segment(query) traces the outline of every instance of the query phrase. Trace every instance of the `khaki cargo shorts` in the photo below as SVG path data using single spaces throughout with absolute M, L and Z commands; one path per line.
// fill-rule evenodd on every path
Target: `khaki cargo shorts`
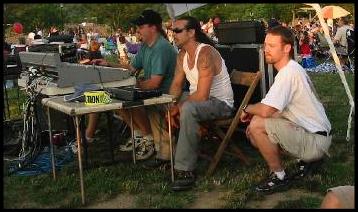
M 329 156 L 328 152 L 331 142 L 332 136 L 325 136 L 313 133 L 308 132 L 308 131 L 285 118 L 266 118 L 265 121 L 265 128 L 268 135 L 269 139 L 272 143 L 277 144 L 284 150 L 296 157 L 305 161 L 306 162 L 314 161 L 322 158 L 325 154 Z
M 146 110 L 151 127 L 152 130 L 155 147 L 155 149 L 157 153 L 156 158 L 157 158 L 165 160 L 170 160 L 170 142 L 167 123 L 165 116 L 166 114 L 166 109 L 164 105 L 156 105 L 148 107 L 147 106 Z M 171 141 L 174 142 L 174 140 Z
M 170 160 L 170 140 L 168 130 L 168 123 L 165 117 L 167 110 L 166 104 L 162 104 L 164 105 L 153 105 L 145 108 L 149 119 L 153 135 L 155 147 L 156 153 L 157 151 L 156 158 L 158 158 L 164 160 Z M 184 91 L 179 101 L 183 101 L 188 97 L 189 93 L 185 92 Z M 172 148 L 173 154 L 175 151 L 175 139 L 176 141 L 172 131 L 172 140 L 173 150 Z

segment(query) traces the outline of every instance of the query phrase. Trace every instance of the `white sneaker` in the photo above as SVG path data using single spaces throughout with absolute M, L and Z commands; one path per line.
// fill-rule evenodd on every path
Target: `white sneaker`
M 71 143 L 70 142 L 69 146 L 71 149 L 73 153 L 73 154 L 77 154 L 78 150 L 77 143 L 75 142 Z
M 145 160 L 152 156 L 154 154 L 155 150 L 154 145 L 154 141 L 152 140 L 147 140 L 147 138 L 143 137 L 145 138 L 140 139 L 141 141 L 136 152 L 136 159 L 139 160 Z
M 127 140 L 126 144 L 122 145 L 119 146 L 120 151 L 132 151 L 132 139 L 131 137 Z M 140 136 L 136 137 L 134 139 L 136 143 L 135 145 L 137 149 L 138 148 L 142 141 L 142 137 Z

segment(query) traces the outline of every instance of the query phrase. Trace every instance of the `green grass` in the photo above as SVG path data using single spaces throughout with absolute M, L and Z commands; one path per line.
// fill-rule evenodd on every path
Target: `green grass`
M 313 197 L 303 197 L 297 200 L 294 200 L 277 203 L 279 204 L 273 208 L 278 209 L 293 208 L 291 209 L 300 208 L 306 209 L 313 208 L 319 208 L 319 207 L 321 204 L 322 200 L 321 198 Z
M 197 192 L 209 192 L 215 190 L 228 191 L 229 195 L 225 200 L 225 208 L 247 208 L 247 203 L 251 201 L 264 200 L 264 195 L 253 192 L 252 188 L 267 175 L 267 166 L 258 152 L 249 145 L 242 135 L 235 135 L 235 141 L 252 160 L 252 164 L 248 166 L 243 165 L 238 159 L 225 154 L 213 176 L 208 177 L 204 176 L 210 162 L 200 159 L 198 163 L 198 179 L 195 186 L 192 190 L 178 193 L 170 191 L 170 171 L 157 170 L 149 171 L 142 168 L 139 161 L 137 165 L 133 165 L 132 161 L 118 161 L 119 155 L 115 150 L 117 162 L 111 163 L 108 145 L 106 141 L 106 127 L 105 116 L 101 116 L 100 133 L 101 140 L 96 142 L 89 147 L 89 167 L 85 168 L 84 175 L 85 190 L 87 203 L 101 202 L 112 199 L 117 196 L 123 194 L 133 195 L 134 201 L 133 208 L 185 208 L 194 203 L 197 198 Z M 342 185 L 354 185 L 355 180 L 354 159 L 354 120 L 351 132 L 351 140 L 347 142 L 345 138 L 349 108 L 348 100 L 338 74 L 309 74 L 326 109 L 327 115 L 335 131 L 334 137 L 330 150 L 331 157 L 326 159 L 322 166 L 313 175 L 295 183 L 290 187 L 294 189 L 302 189 L 309 192 L 315 192 L 321 194 L 321 198 L 316 196 L 305 196 L 298 199 L 280 202 L 275 208 L 318 208 L 327 188 Z M 57 180 L 53 180 L 51 174 L 27 177 L 23 176 L 4 176 L 4 208 L 81 208 L 81 201 L 79 175 L 77 164 L 77 157 L 74 162 L 58 172 Z M 295 169 L 295 159 L 284 155 L 283 161 L 289 173 Z M 354 97 L 354 75 L 348 73 L 346 77 Z M 122 138 L 116 138 L 118 144 L 124 142 Z M 206 143 L 204 148 L 210 148 L 213 144 Z

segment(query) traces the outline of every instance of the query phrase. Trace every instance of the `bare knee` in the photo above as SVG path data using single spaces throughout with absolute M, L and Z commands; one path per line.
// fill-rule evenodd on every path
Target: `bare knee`
M 253 137 L 254 134 L 260 133 L 260 122 L 262 118 L 261 118 L 257 116 L 253 116 L 253 117 L 250 122 L 250 123 L 247 128 L 247 135 L 251 143 L 254 147 L 257 147 L 257 145 Z
M 252 120 L 251 120 L 247 130 L 248 131 L 247 133 L 252 145 L 255 147 L 257 147 L 257 143 L 255 137 L 256 136 L 262 136 L 262 134 L 266 132 L 265 128 L 265 124 L 264 123 L 265 119 L 261 117 L 257 116 L 253 116 Z
M 265 132 L 264 122 L 264 118 L 262 118 L 258 116 L 254 116 L 250 122 L 249 126 L 248 127 L 248 131 L 250 135 L 254 135 L 263 133 L 264 132 Z

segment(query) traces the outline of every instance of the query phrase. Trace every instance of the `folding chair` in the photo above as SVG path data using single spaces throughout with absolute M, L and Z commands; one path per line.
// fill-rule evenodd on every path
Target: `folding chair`
M 217 166 L 233 134 L 237 127 L 240 122 L 240 116 L 242 112 L 244 105 L 248 104 L 249 100 L 250 100 L 255 89 L 258 83 L 261 78 L 261 72 L 259 71 L 255 73 L 237 71 L 234 69 L 230 75 L 231 83 L 235 85 L 240 85 L 249 87 L 234 117 L 227 119 L 219 119 L 212 122 L 213 127 L 214 131 L 220 138 L 222 140 L 209 166 L 207 173 L 208 176 L 212 175 L 213 172 Z M 238 147 L 232 145 L 231 149 L 238 158 L 242 160 L 245 164 L 249 164 L 249 160 L 241 151 Z M 221 128 L 225 128 L 228 127 L 228 129 L 225 134 Z

